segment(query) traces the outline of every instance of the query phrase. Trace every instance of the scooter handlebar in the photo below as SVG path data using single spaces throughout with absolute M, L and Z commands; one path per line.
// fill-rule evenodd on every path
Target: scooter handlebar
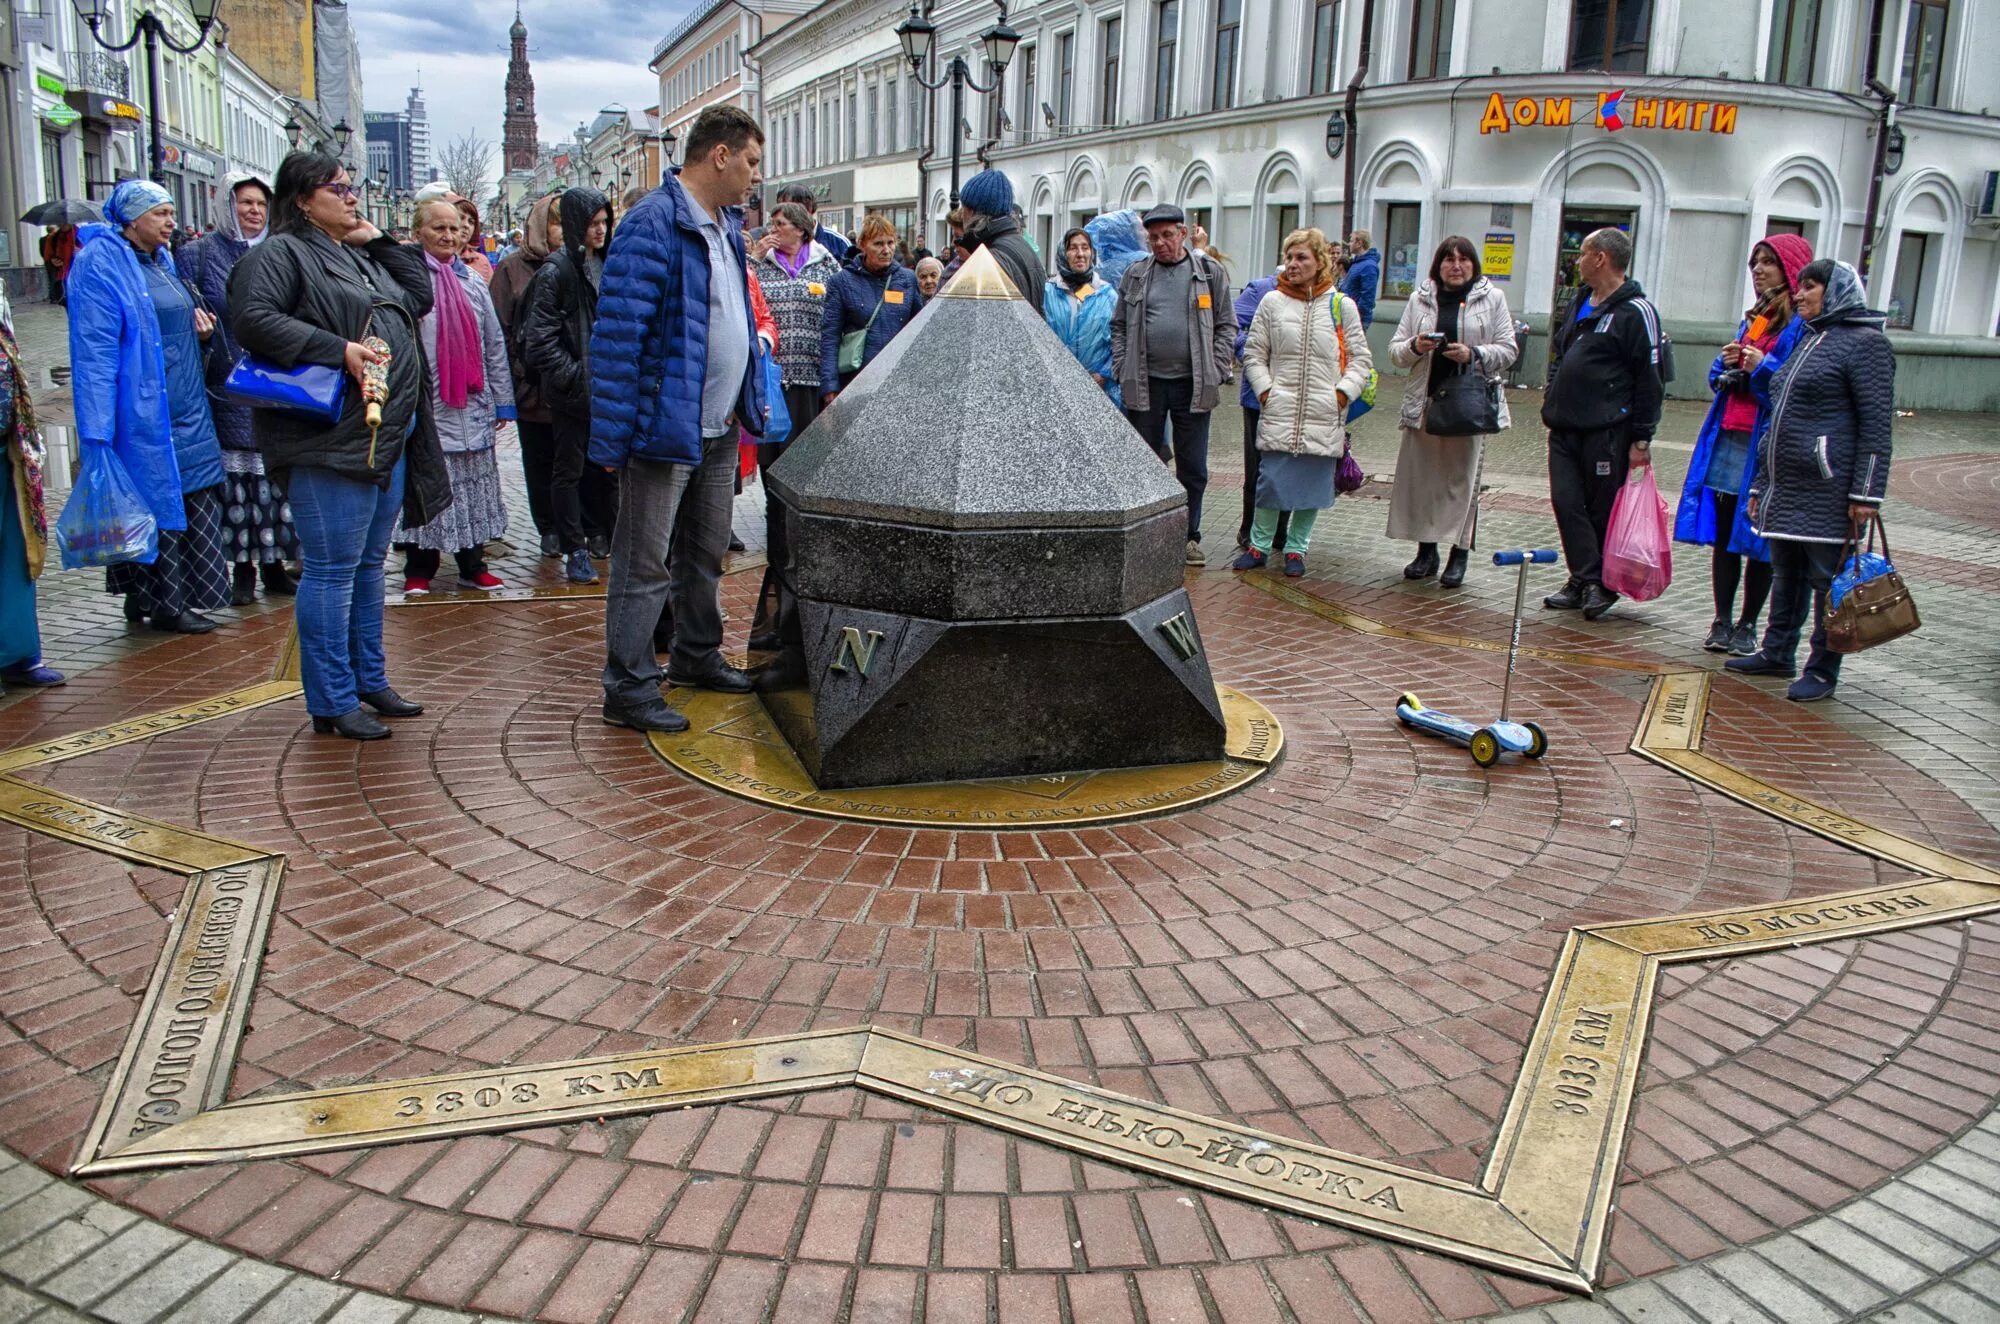
M 1551 549 L 1520 549 L 1499 551 L 1493 554 L 1493 561 L 1496 566 L 1517 566 L 1526 561 L 1537 564 L 1554 563 L 1558 558 L 1558 553 Z

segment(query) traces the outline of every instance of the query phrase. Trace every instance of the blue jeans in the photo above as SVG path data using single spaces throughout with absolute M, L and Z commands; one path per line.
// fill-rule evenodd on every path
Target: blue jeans
M 399 460 L 385 489 L 314 466 L 292 469 L 286 489 L 299 539 L 303 567 L 295 604 L 303 687 L 310 715 L 337 718 L 358 708 L 360 693 L 372 693 L 389 687 L 383 643 L 384 565 L 404 494 L 404 464 Z

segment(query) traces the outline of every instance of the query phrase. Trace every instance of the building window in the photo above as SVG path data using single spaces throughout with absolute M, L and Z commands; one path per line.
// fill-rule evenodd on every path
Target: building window
M 1812 83 L 1821 5 L 1820 0 L 1775 0 L 1765 80 L 1774 83 L 1806 86 Z
M 846 125 L 848 154 L 850 158 L 860 155 L 858 129 L 858 94 L 850 89 L 846 95 Z
M 875 155 L 879 133 L 879 90 L 876 84 L 870 83 L 867 88 L 866 139 L 862 155 Z
M 1286 238 L 1300 227 L 1300 207 L 1294 204 L 1284 204 L 1271 207 L 1273 258 L 1274 265 L 1282 266 L 1284 261 L 1283 245 Z
M 1906 25 L 1900 90 L 1901 100 L 1911 105 L 1937 106 L 1946 30 L 1951 0 L 1909 0 Z
M 1174 102 L 1174 78 L 1178 44 L 1179 0 L 1159 0 L 1157 8 L 1157 28 L 1152 118 L 1157 121 L 1172 117 Z
M 1384 249 L 1386 259 L 1383 265 L 1381 297 L 1408 298 L 1414 290 L 1419 276 L 1419 254 L 1421 207 L 1417 204 L 1389 204 L 1386 209 L 1384 233 Z
M 1921 233 L 1904 232 L 1899 242 L 1894 280 L 1888 307 L 1888 327 L 1900 329 L 1911 329 L 1917 325 L 1924 288 L 1931 236 Z
M 1038 49 L 1031 45 L 1023 45 L 1019 51 L 1020 78 L 1014 128 L 1024 141 L 1031 132 L 1037 115 L 1036 103 L 1037 97 Z
M 929 131 L 923 127 L 922 97 L 926 94 L 915 76 L 905 80 L 905 86 L 908 97 L 908 113 L 906 117 L 906 146 L 913 149 L 920 147 L 924 133 Z
M 1570 71 L 1591 70 L 1645 72 L 1651 21 L 1651 0 L 1575 0 L 1571 23 Z
M 893 153 L 900 149 L 897 123 L 899 110 L 897 81 L 885 81 L 882 103 L 886 118 L 881 135 L 884 151 Z
M 1338 0 L 1318 0 L 1314 7 L 1309 90 L 1312 95 L 1324 95 L 1334 90 L 1338 54 L 1336 45 L 1338 8 Z
M 1234 107 L 1241 27 L 1242 0 L 1218 0 L 1213 72 L 1212 109 L 1220 110 Z
M 1452 33 L 1455 17 L 1455 0 L 1414 0 L 1408 75 L 1411 80 L 1438 78 L 1447 75 L 1450 69 Z M 1590 0 L 1577 0 L 1582 5 Z
M 1058 83 L 1055 109 L 1058 125 L 1067 126 L 1072 122 L 1074 109 L 1074 54 L 1075 32 L 1064 32 L 1058 38 Z
M 1122 54 L 1122 18 L 1114 17 L 1105 20 L 1102 25 L 1102 47 L 1105 72 L 1100 108 L 1099 127 L 1108 127 L 1118 124 L 1119 85 Z

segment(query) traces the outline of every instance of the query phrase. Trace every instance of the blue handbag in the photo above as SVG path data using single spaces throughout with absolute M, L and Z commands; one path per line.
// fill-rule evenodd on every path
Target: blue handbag
M 343 368 L 303 362 L 286 369 L 249 353 L 243 354 L 223 382 L 222 394 L 228 401 L 254 408 L 282 409 L 303 414 L 331 423 L 338 422 L 344 411 L 348 375 Z
M 766 407 L 766 424 L 761 441 L 766 444 L 783 444 L 790 439 L 794 427 L 784 398 L 781 369 L 774 355 L 765 354 L 762 358 L 761 367 L 763 394 Z

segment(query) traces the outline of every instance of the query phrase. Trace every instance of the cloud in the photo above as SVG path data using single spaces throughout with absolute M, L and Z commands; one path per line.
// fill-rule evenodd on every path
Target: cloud
M 411 86 L 423 87 L 435 144 L 470 133 L 497 145 L 502 137 L 512 0 L 357 0 L 350 9 L 360 43 L 365 106 L 376 111 L 401 110 Z M 688 2 L 659 6 L 604 0 L 530 0 L 522 9 L 529 40 L 540 140 L 552 142 L 569 138 L 579 123 L 588 123 L 604 105 L 616 102 L 636 111 L 657 103 L 657 78 L 645 67 L 654 47 L 689 10 Z

